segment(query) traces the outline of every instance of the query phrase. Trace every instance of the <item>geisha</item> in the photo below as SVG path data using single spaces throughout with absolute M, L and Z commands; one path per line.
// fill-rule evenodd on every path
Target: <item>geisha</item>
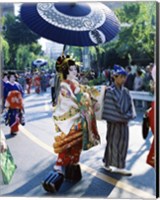
M 54 140 L 53 149 L 54 147 L 54 152 L 58 154 L 58 158 L 54 167 L 55 170 L 62 171 L 62 167 L 65 167 L 69 165 L 75 165 L 79 162 L 80 156 L 82 150 L 87 150 L 96 145 L 100 144 L 100 137 L 97 130 L 96 120 L 95 116 L 95 112 L 98 108 L 97 102 L 93 95 L 95 91 L 88 86 L 80 85 L 77 79 L 79 69 L 74 60 L 69 57 L 63 58 L 58 64 L 59 70 L 60 68 L 62 73 L 63 79 L 60 84 L 59 96 L 58 97 L 57 104 L 54 110 L 53 117 L 55 125 L 56 133 Z
M 19 130 L 19 125 L 21 122 L 23 126 L 24 125 L 24 121 L 22 122 L 24 108 L 23 105 L 23 91 L 22 87 L 19 83 L 15 81 L 16 76 L 14 72 L 10 72 L 12 73 L 9 73 L 9 81 L 6 85 L 4 89 L 5 103 L 6 113 L 5 122 L 6 120 L 6 125 L 9 125 L 11 129 L 10 131 L 11 135 L 16 135 Z

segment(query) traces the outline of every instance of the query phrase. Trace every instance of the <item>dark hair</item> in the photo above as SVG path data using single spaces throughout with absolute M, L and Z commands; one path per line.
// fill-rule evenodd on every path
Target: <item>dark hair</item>
M 154 67 L 154 63 L 149 63 L 149 65 L 152 69 Z
M 79 68 L 76 64 L 74 60 L 71 59 L 69 55 L 68 54 L 65 58 L 65 56 L 61 56 L 57 58 L 56 65 L 56 71 L 57 71 L 63 75 L 63 79 L 67 79 L 67 75 L 69 74 L 69 70 L 70 66 L 74 66 L 72 65 L 76 66 L 77 71 L 79 72 Z
M 127 66 L 127 68 L 130 72 L 132 70 L 130 66 Z
M 76 66 L 77 69 L 77 67 L 74 60 L 68 60 L 65 67 L 64 67 L 62 71 L 63 77 L 65 79 L 67 79 L 67 75 L 69 74 L 69 70 L 70 66 L 74 66 L 72 65 Z
M 12 74 L 16 79 L 16 73 L 13 71 L 9 71 L 8 74 L 8 78 L 9 80 Z
M 4 78 L 6 75 L 8 78 L 8 73 L 7 72 L 3 72 L 2 78 Z
M 142 74 L 142 73 L 141 69 L 137 69 L 137 73 L 140 77 Z

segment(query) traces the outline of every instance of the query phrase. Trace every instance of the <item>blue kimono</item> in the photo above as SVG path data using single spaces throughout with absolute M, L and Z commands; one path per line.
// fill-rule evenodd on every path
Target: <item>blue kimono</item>
M 125 161 L 127 153 L 128 147 L 129 135 L 129 131 L 128 122 L 135 117 L 135 112 L 133 102 L 129 93 L 128 89 L 124 87 L 119 88 L 114 84 L 109 88 L 108 88 L 105 95 L 104 102 L 102 118 L 103 119 L 107 121 L 107 135 L 106 137 L 107 143 L 103 160 L 105 164 L 107 167 L 112 166 L 120 168 L 125 168 Z
M 23 115 L 22 109 L 23 110 L 22 102 L 20 100 L 20 103 L 16 104 L 14 104 L 16 103 L 11 101 L 13 100 L 9 100 L 11 95 L 11 93 L 13 93 L 12 96 L 13 99 L 17 99 L 15 100 L 17 101 L 22 98 L 24 94 L 22 86 L 17 82 L 15 82 L 12 84 L 9 82 L 8 81 L 5 85 L 4 89 L 4 93 L 5 107 L 8 108 L 8 111 L 5 118 L 5 124 L 10 126 L 11 130 L 11 134 L 17 132 L 19 130 L 18 127 L 19 123 L 23 124 L 22 123 L 22 119 Z M 19 93 L 20 96 L 18 97 L 16 92 L 20 92 Z M 13 104 L 13 105 L 10 104 L 14 103 Z M 24 125 L 24 122 L 23 123 Z
M 4 101 L 7 97 L 9 92 L 15 90 L 19 91 L 22 95 L 22 98 L 24 96 L 24 92 L 22 87 L 18 82 L 14 82 L 14 84 L 11 84 L 10 82 L 6 82 L 8 83 L 5 83 L 4 88 Z

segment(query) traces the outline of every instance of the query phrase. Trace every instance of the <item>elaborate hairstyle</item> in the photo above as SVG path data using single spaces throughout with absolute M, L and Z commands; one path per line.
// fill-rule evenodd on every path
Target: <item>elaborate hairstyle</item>
M 15 72 L 14 71 L 10 71 L 9 70 L 8 75 L 9 80 L 12 74 L 16 79 L 17 77 L 17 76 Z
M 7 72 L 3 72 L 2 77 L 3 79 L 6 75 L 8 79 L 8 73 Z
M 57 59 L 56 64 L 56 71 L 60 73 L 61 75 L 61 79 L 66 79 L 68 74 L 69 74 L 69 70 L 70 66 L 74 65 L 78 68 L 77 69 L 78 72 L 79 70 L 78 66 L 77 66 L 75 61 L 73 59 L 72 60 L 68 54 L 66 57 L 63 55 L 61 57 L 60 55 Z

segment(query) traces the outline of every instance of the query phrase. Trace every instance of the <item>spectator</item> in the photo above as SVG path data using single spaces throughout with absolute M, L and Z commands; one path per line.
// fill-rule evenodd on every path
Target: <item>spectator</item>
M 51 95 L 52 101 L 52 105 L 55 105 L 56 96 L 55 91 L 55 73 L 52 73 L 51 76 L 51 80 L 50 78 L 49 84 L 51 87 Z
M 127 77 L 125 82 L 124 85 L 127 89 L 132 90 L 133 90 L 133 88 L 135 76 L 136 75 L 132 74 L 132 70 L 130 66 L 127 66 L 126 70 L 127 72 Z
M 136 91 L 141 91 L 143 87 L 143 80 L 141 76 L 142 74 L 142 72 L 139 68 L 136 72 L 136 76 L 134 80 L 134 85 L 133 89 Z
M 41 80 L 40 78 L 41 90 L 42 92 L 46 92 L 47 86 L 47 78 L 45 73 L 43 72 L 41 72 Z
M 143 82 L 144 88 L 145 91 L 149 91 L 150 92 L 151 91 L 150 84 L 153 80 L 152 75 L 151 71 L 152 73 L 152 68 L 149 64 L 146 68 L 146 72 L 144 76 Z
M 134 85 L 133 89 L 136 91 L 142 91 L 143 87 L 143 78 L 141 77 L 142 73 L 142 72 L 139 68 L 136 72 L 136 76 L 134 80 Z M 136 107 L 142 107 L 142 101 L 138 100 L 133 101 L 135 102 Z
M 31 94 L 30 93 L 32 82 L 32 78 L 30 74 L 28 72 L 26 75 L 26 86 L 27 94 Z
M 25 90 L 26 81 L 24 75 L 25 74 L 19 74 L 18 78 L 18 82 L 19 82 L 23 89 L 24 92 Z

